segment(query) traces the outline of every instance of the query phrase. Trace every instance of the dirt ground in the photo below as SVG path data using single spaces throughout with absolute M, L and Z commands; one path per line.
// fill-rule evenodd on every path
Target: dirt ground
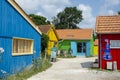
M 120 72 L 116 71 L 103 71 L 92 69 L 90 69 L 90 68 L 92 64 L 92 62 L 94 62 L 96 58 L 96 57 L 87 58 L 83 57 L 79 57 L 75 58 L 61 59 L 58 59 L 58 61 L 54 63 L 53 62 L 53 66 L 45 71 L 44 71 L 33 76 L 28 79 L 29 80 L 120 80 Z

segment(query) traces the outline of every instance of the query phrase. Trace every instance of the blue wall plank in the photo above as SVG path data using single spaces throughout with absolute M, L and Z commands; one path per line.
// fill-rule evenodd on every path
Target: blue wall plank
M 89 57 L 90 55 L 90 41 L 86 42 L 81 42 L 83 46 L 83 43 L 86 43 L 86 53 L 79 53 L 77 51 L 77 42 L 73 41 L 71 43 L 71 47 L 73 54 L 72 52 L 72 56 L 84 56 Z M 83 52 L 83 50 L 81 51 Z
M 9 73 L 10 74 L 12 74 L 20 71 L 27 66 L 31 65 L 32 63 L 32 59 L 34 55 L 34 58 L 36 58 L 40 57 L 41 43 L 41 35 L 26 21 L 12 6 L 6 1 L 8 0 L 0 0 L 0 16 L 1 14 L 0 19 L 0 47 L 2 47 L 6 50 L 5 51 L 2 58 L 2 62 L 0 62 L 0 69 L 2 69 Z M 14 37 L 25 38 L 29 39 L 33 39 L 34 43 L 34 48 L 36 51 L 36 53 L 32 55 L 28 55 L 16 56 L 12 56 L 12 40 Z
M 90 55 L 90 42 L 86 42 L 86 56 L 89 57 Z
M 71 42 L 72 55 L 73 56 L 77 56 L 77 46 L 76 42 Z

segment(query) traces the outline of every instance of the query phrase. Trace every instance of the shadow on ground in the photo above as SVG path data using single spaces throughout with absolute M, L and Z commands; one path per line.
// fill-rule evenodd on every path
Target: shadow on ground
M 81 68 L 91 68 L 92 67 L 92 63 L 94 62 L 83 62 L 85 63 L 81 63 L 79 64 L 83 67 Z

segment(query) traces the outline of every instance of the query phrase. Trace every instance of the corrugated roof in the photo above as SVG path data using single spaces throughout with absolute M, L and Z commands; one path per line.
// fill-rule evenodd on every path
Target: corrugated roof
M 120 33 L 120 15 L 115 15 L 113 16 L 98 16 L 96 19 L 96 32 L 99 33 Z
M 94 44 L 94 45 L 98 45 L 98 39 L 95 39 Z
M 51 25 L 40 25 L 39 28 L 40 31 L 41 29 L 42 33 L 46 34 L 50 29 L 51 27 Z
M 56 30 L 59 37 L 59 39 L 63 39 L 76 40 L 87 40 L 91 39 L 91 38 L 93 31 L 92 29 L 58 29 L 60 30 Z

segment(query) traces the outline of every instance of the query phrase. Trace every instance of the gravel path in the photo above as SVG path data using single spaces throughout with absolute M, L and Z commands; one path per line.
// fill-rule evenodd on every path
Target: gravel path
M 29 80 L 120 80 L 120 72 L 108 71 L 102 71 L 89 69 L 87 68 L 91 67 L 91 62 L 93 62 L 94 61 L 96 57 L 90 58 L 79 57 L 79 58 L 63 59 L 58 59 L 60 60 L 54 63 L 53 62 L 53 66 L 47 70 L 37 74 L 38 75 L 35 75 L 28 79 Z

